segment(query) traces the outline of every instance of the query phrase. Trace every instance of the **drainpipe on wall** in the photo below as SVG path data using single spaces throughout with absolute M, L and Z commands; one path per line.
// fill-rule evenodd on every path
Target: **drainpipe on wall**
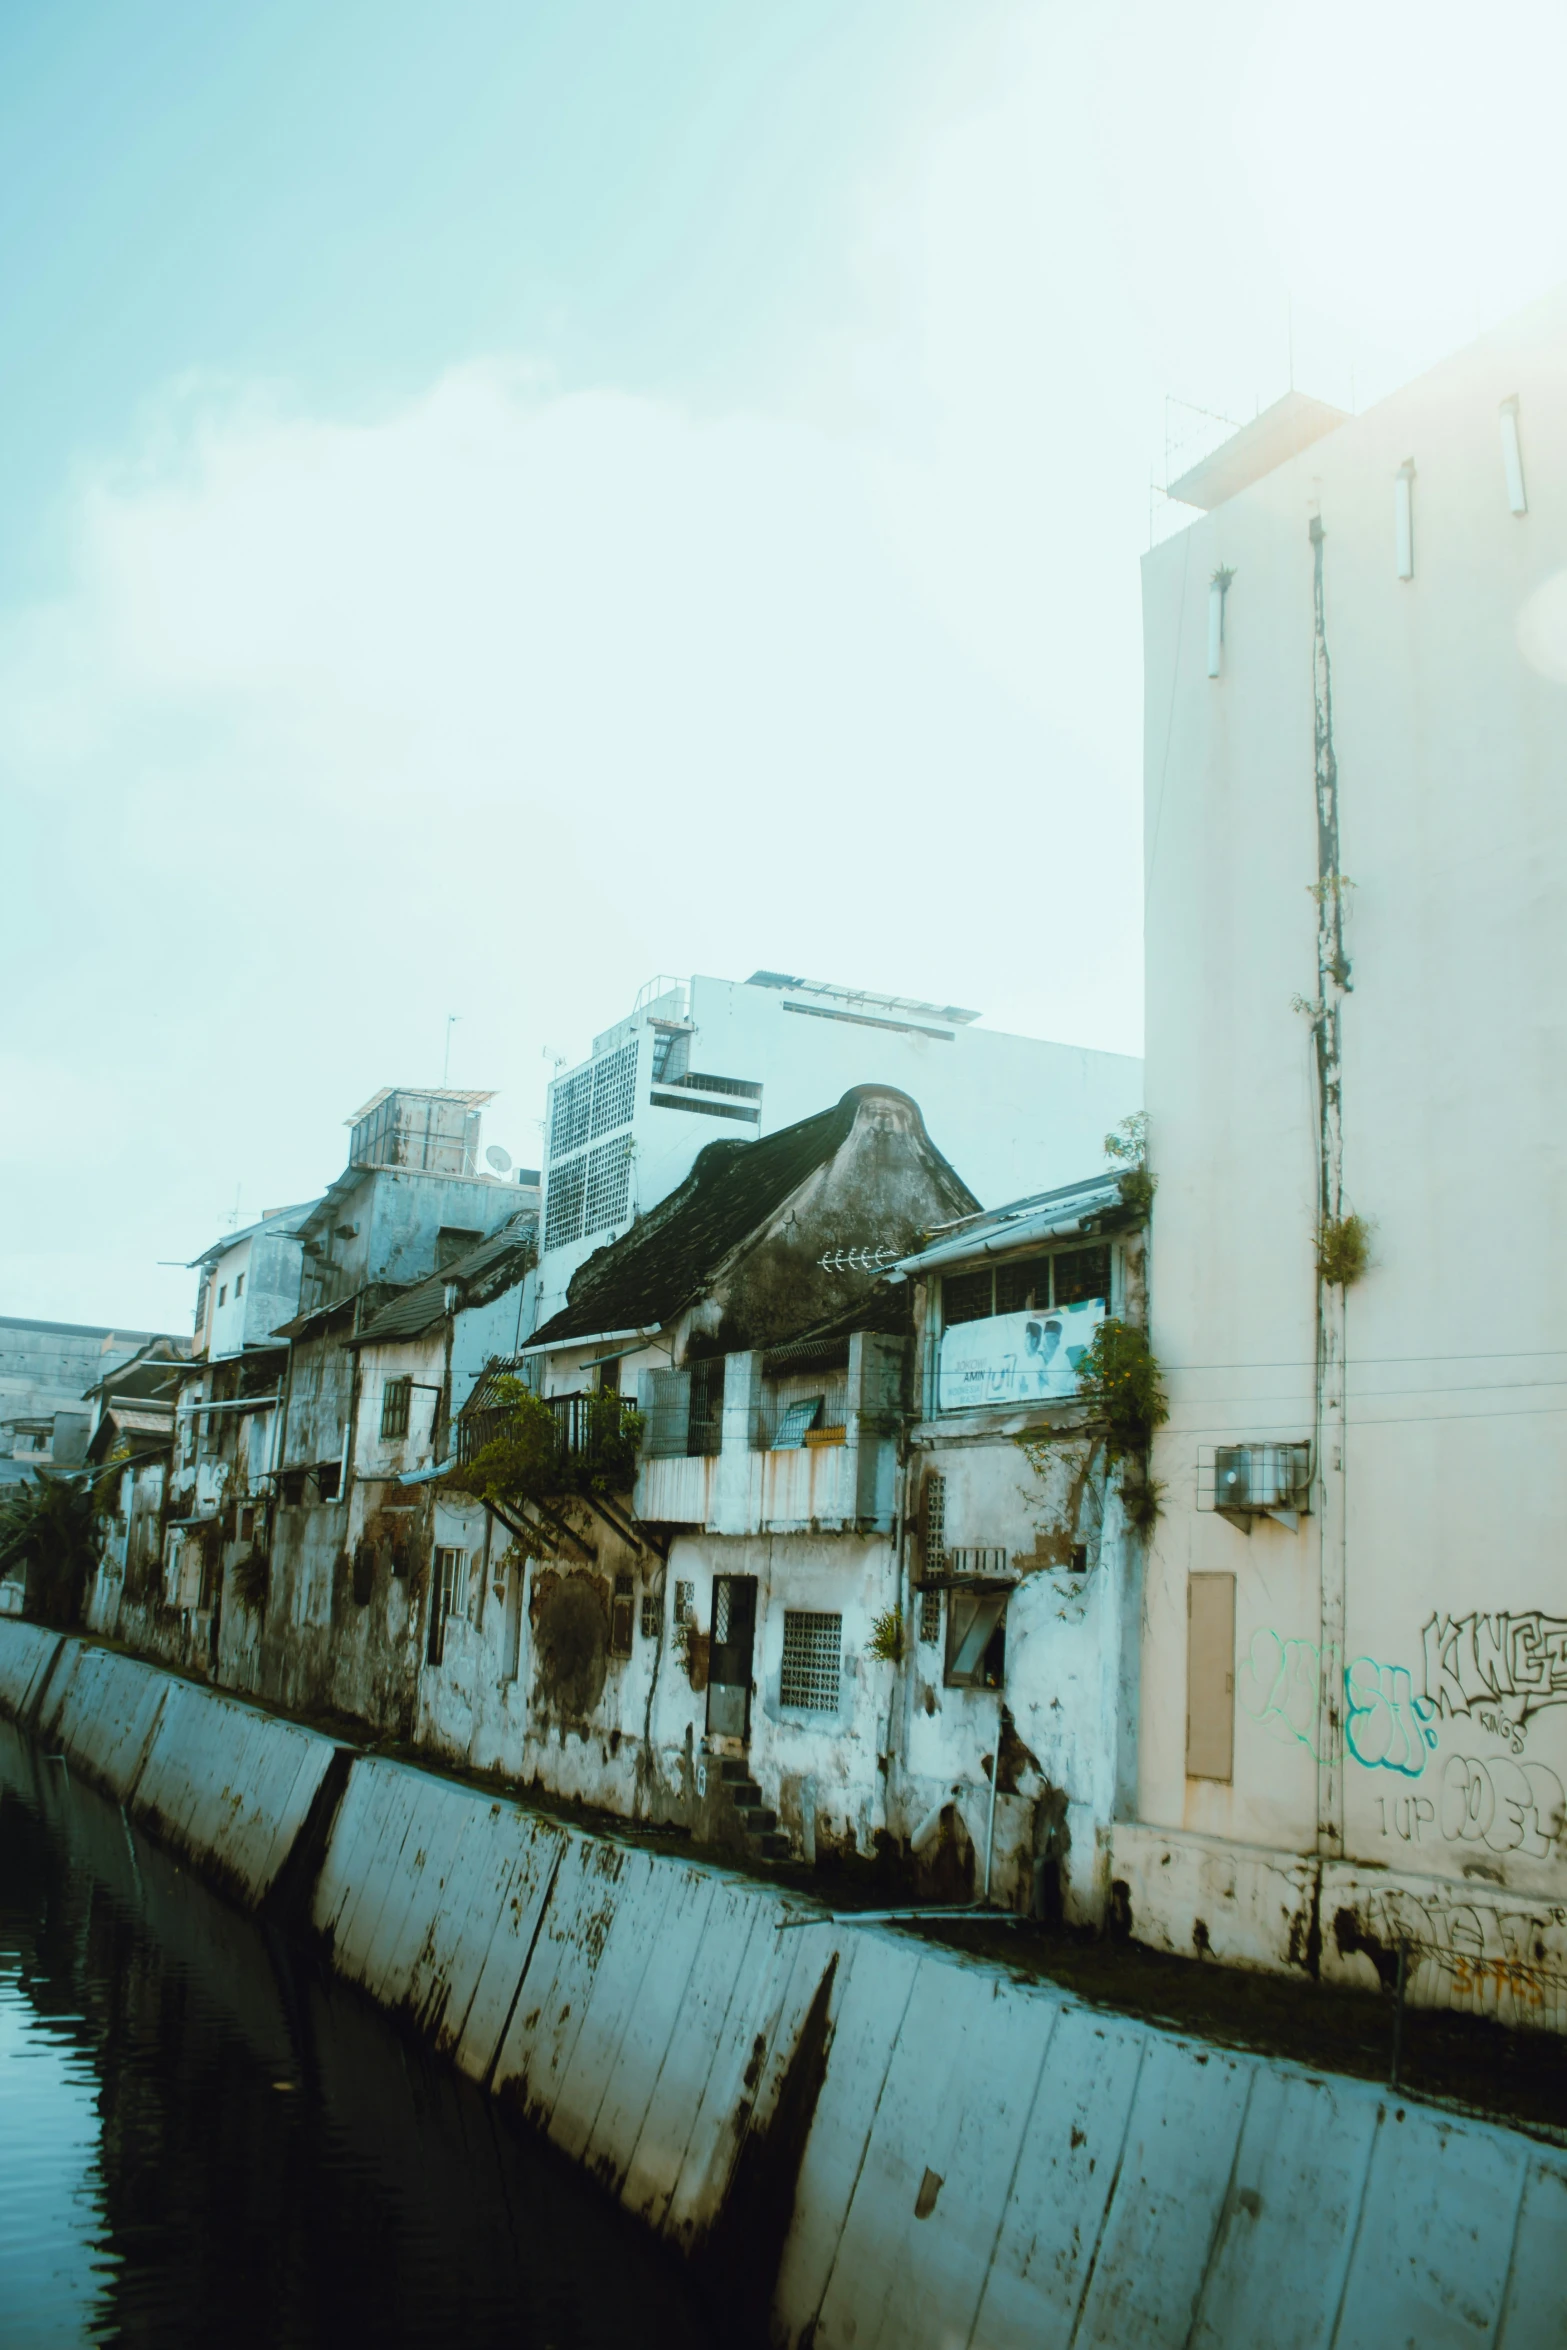
M 1342 1678 L 1347 1586 L 1345 1469 L 1346 1308 L 1344 1287 L 1323 1280 L 1319 1249 L 1316 1286 L 1316 1445 L 1319 1516 L 1320 1648 L 1316 1848 L 1323 1857 L 1341 1857 L 1344 1849 L 1344 1732 Z M 1314 770 L 1317 817 L 1317 994 L 1313 1022 L 1318 1135 L 1318 1225 L 1336 1224 L 1343 1215 L 1342 1061 L 1341 1008 L 1352 982 L 1344 944 L 1343 878 L 1340 866 L 1338 775 L 1333 737 L 1331 670 L 1325 630 L 1324 532 L 1319 514 L 1309 523 L 1313 560 L 1313 642 Z

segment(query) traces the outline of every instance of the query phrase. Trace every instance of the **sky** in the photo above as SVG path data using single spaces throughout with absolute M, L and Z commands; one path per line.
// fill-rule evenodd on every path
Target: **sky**
M 1156 485 L 1290 384 L 1361 409 L 1567 276 L 1567 153 L 1554 115 L 1567 61 L 1567 12 L 1523 0 L 1504 16 L 1401 0 L 1068 6 L 1049 0 L 444 0 L 271 0 L 264 10 L 180 0 L 14 0 L 0 25 L 0 1208 L 0 1313 L 186 1328 L 193 1256 L 231 1224 L 318 1192 L 342 1165 L 350 1113 L 388 1082 L 449 1081 L 497 1090 L 485 1135 L 534 1165 L 550 1064 L 623 1015 L 649 975 L 771 969 L 981 1007 L 990 1025 L 1133 1053 L 1141 1038 L 1139 556 L 1178 521 Z

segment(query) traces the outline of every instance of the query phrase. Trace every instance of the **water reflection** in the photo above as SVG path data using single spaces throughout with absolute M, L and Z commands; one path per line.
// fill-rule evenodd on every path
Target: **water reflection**
M 223 1903 L 127 1826 L 124 1816 L 0 1723 L 0 2340 L 21 2350 L 80 2343 L 487 2344 L 577 2350 L 601 2343 L 698 2348 L 711 2340 L 683 2279 L 549 2149 L 519 2134 L 472 2085 L 401 2039 L 368 2004 L 318 1977 L 297 1952 Z

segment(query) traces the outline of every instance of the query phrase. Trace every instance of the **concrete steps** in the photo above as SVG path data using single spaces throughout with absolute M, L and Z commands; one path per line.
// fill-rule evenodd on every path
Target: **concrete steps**
M 751 1777 L 747 1763 L 738 1758 L 724 1758 L 720 1763 L 720 1776 L 744 1835 L 752 1858 L 766 1862 L 786 1861 L 793 1856 L 789 1837 L 780 1831 L 777 1812 L 764 1804 L 760 1787 Z

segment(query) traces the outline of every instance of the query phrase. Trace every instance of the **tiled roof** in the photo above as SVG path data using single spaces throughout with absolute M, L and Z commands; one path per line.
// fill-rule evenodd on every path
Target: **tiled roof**
M 537 1214 L 529 1209 L 518 1213 L 495 1233 L 458 1258 L 390 1301 L 370 1319 L 353 1343 L 368 1344 L 417 1337 L 439 1324 L 446 1314 L 447 1289 L 457 1287 L 462 1307 L 484 1304 L 522 1278 L 536 1259 Z
M 717 1140 L 704 1147 L 685 1182 L 621 1238 L 594 1254 L 571 1279 L 566 1306 L 532 1334 L 531 1349 L 606 1333 L 664 1327 L 697 1299 L 733 1250 L 765 1223 L 816 1169 L 832 1159 L 851 1135 L 862 1103 L 893 1091 L 885 1086 L 851 1087 L 833 1107 L 760 1140 Z M 933 1160 L 946 1164 L 926 1141 Z

